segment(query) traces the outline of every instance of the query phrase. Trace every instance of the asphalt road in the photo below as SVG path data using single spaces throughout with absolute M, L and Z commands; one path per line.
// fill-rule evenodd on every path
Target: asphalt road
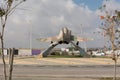
M 95 78 L 108 77 L 112 77 L 114 74 L 114 67 L 112 65 L 110 66 L 111 65 L 107 66 L 108 65 L 104 66 L 103 65 L 101 66 L 97 65 L 91 66 L 88 65 L 87 67 L 87 65 L 83 66 L 77 66 L 79 65 L 73 66 L 65 66 L 67 65 L 62 66 L 58 65 L 60 66 L 55 65 L 53 66 L 48 65 L 50 66 L 45 65 L 43 66 L 38 65 L 40 66 L 34 65 L 35 66 L 31 65 L 15 65 L 14 68 L 13 72 L 13 76 L 14 78 L 18 77 L 16 78 L 21 78 L 26 77 L 24 78 L 31 80 L 28 78 L 32 77 L 33 78 L 37 78 L 33 80 L 39 80 L 41 78 L 45 78 L 42 80 L 51 80 L 49 79 L 54 80 L 50 78 L 55 78 L 53 79 L 58 80 L 64 78 L 65 78 L 65 80 L 69 79 L 70 77 L 70 80 L 78 80 L 82 78 L 90 78 L 88 79 L 94 78 L 91 80 L 97 79 Z M 117 77 L 120 77 L 120 66 L 117 66 Z M 2 65 L 0 65 L 0 72 L 2 72 Z M 1 76 L 3 74 L 1 73 L 0 73 Z
M 113 76 L 114 70 L 113 66 L 26 66 L 28 65 L 24 66 L 24 65 L 22 66 L 15 66 L 14 68 L 13 75 L 18 76 L 26 76 L 24 75 L 29 76 L 46 76 L 51 77 L 51 76 L 55 77 L 59 76 L 57 77 L 109 77 Z M 120 66 L 118 66 L 117 69 L 117 76 L 120 77 Z
M 13 80 L 100 80 L 101 77 L 113 77 L 114 73 L 114 69 L 113 62 L 111 59 L 101 58 L 66 58 L 44 58 L 40 59 L 36 58 L 15 58 L 14 63 L 13 76 Z M 0 60 L 0 79 L 2 80 L 3 76 L 3 69 L 2 60 Z M 120 60 L 118 60 L 117 71 L 117 77 L 120 77 Z M 7 59 L 6 61 L 8 62 Z M 120 78 L 118 79 L 119 80 Z

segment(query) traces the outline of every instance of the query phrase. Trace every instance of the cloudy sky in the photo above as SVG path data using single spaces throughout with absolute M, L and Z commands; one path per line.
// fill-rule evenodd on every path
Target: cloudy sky
M 94 33 L 100 30 L 99 29 L 101 22 L 99 18 L 100 12 L 98 9 L 101 5 L 107 3 L 107 7 L 113 10 L 115 9 L 119 9 L 120 11 L 120 0 L 108 0 L 108 2 L 105 1 L 107 0 L 27 0 L 27 1 L 23 3 L 17 7 L 12 15 L 9 16 L 5 31 L 5 47 L 27 48 L 29 48 L 31 45 L 32 47 L 33 48 L 44 48 L 48 47 L 49 43 L 38 42 L 36 39 L 38 38 L 54 36 L 58 34 L 61 28 L 65 27 L 66 26 L 70 29 L 71 29 L 73 34 L 79 36 L 91 38 L 94 38 L 94 41 L 90 41 L 86 43 L 86 46 L 89 47 L 103 47 L 105 42 L 104 43 L 104 38 L 100 35 L 102 34 Z M 85 43 L 81 43 L 80 46 L 83 47 Z

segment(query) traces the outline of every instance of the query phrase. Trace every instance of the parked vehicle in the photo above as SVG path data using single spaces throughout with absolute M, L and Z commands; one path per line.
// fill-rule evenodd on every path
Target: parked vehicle
M 105 56 L 105 53 L 101 52 L 97 52 L 92 55 L 96 56 Z

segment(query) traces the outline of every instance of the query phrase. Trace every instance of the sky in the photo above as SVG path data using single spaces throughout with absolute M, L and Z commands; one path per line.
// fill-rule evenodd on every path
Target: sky
M 101 29 L 99 29 L 101 22 L 101 21 L 99 18 L 99 17 L 102 13 L 98 9 L 101 5 L 106 4 L 107 4 L 107 8 L 110 9 L 114 10 L 116 9 L 120 10 L 120 0 L 108 0 L 106 3 L 106 0 L 27 0 L 27 1 L 18 6 L 15 10 L 8 18 L 8 19 L 5 31 L 5 47 L 8 47 L 13 48 L 11 47 L 20 48 L 46 48 L 51 44 L 37 41 L 36 39 L 38 38 L 54 36 L 58 35 L 61 28 L 65 27 L 67 26 L 72 32 L 75 35 L 87 38 L 94 38 L 94 41 L 85 42 L 81 42 L 80 45 L 82 47 L 86 47 L 84 46 L 91 47 L 103 47 L 105 43 L 105 39 L 104 38 L 101 34 L 97 33 L 95 33 Z M 64 45 L 61 45 L 57 47 L 63 47 Z M 71 45 L 66 45 L 64 46 L 69 46 Z M 0 2 L 1 5 L 3 3 L 1 2 Z
M 104 0 L 73 0 L 75 4 L 76 3 L 78 5 L 83 4 L 88 6 L 90 10 L 94 10 L 94 11 L 100 7 L 103 1 Z

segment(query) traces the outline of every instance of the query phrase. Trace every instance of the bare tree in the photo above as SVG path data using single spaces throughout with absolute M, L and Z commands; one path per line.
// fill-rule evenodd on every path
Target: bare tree
M 120 47 L 116 45 L 120 45 L 118 38 L 119 39 L 120 32 L 119 34 L 120 24 L 120 11 L 116 10 L 108 11 L 106 8 L 106 4 L 104 4 L 104 6 L 103 4 L 101 8 L 100 8 L 103 13 L 104 11 L 104 15 L 103 15 L 99 17 L 103 20 L 102 26 L 102 30 L 104 30 L 106 36 L 108 36 L 111 43 L 111 47 L 113 51 L 112 54 L 112 61 L 113 59 L 115 64 L 114 67 L 114 76 L 113 80 L 116 80 L 116 66 L 119 55 L 117 55 L 119 54 L 115 51 Z
M 27 0 L 1 0 L 2 4 L 1 2 L 0 8 L 0 12 L 1 26 L 0 36 L 1 44 L 1 48 L 2 58 L 4 67 L 3 71 L 4 69 L 4 79 L 7 80 L 7 74 L 6 67 L 6 63 L 4 55 L 4 33 L 7 21 L 8 17 L 12 12 L 12 10 L 13 12 L 15 8 L 23 2 Z M 15 4 L 15 5 L 14 6 L 14 4 Z

